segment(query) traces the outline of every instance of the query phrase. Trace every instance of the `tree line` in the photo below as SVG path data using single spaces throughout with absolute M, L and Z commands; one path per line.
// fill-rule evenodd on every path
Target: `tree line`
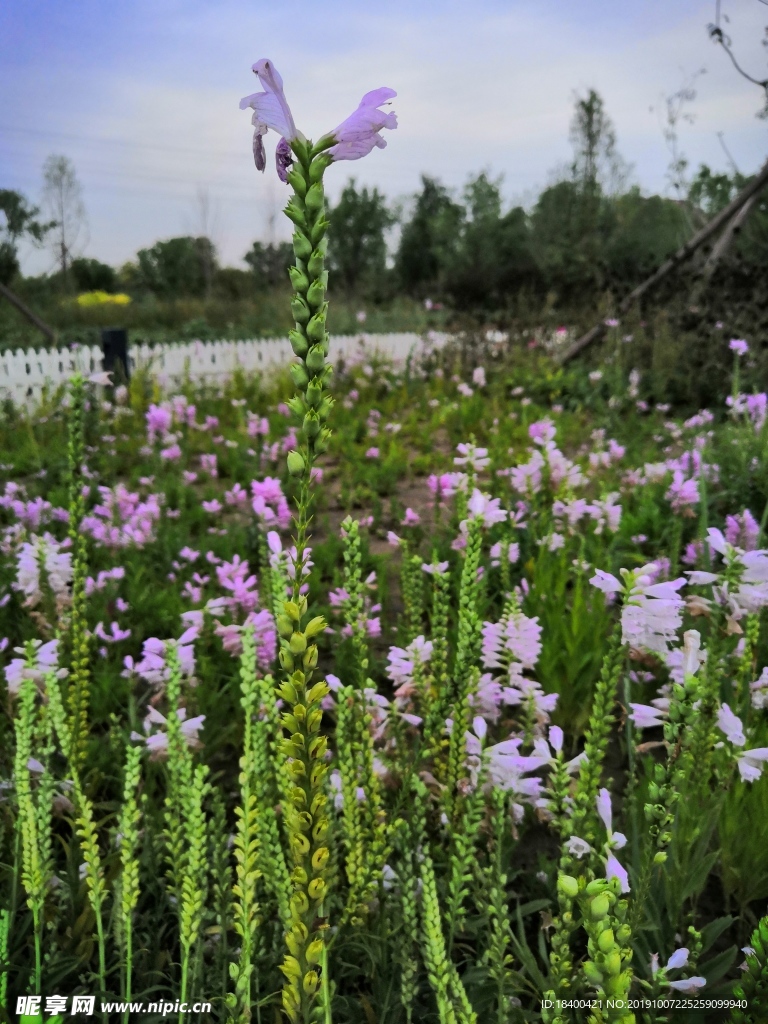
M 384 194 L 350 179 L 330 211 L 328 264 L 333 288 L 371 302 L 384 302 L 400 294 L 444 302 L 459 310 L 500 310 L 522 303 L 593 304 L 598 294 L 625 291 L 648 274 L 733 197 L 748 179 L 736 171 L 721 174 L 703 165 L 676 198 L 644 194 L 638 186 L 629 184 L 629 170 L 617 152 L 615 132 L 600 96 L 593 90 L 576 100 L 571 130 L 573 159 L 539 195 L 532 207 L 504 206 L 502 179 L 485 170 L 472 176 L 457 195 L 434 177 L 423 175 L 419 190 L 407 203 L 393 204 Z M 0 283 L 8 284 L 19 274 L 17 246 L 24 234 L 38 244 L 51 237 L 59 269 L 50 282 L 66 290 L 126 290 L 135 296 L 248 298 L 266 290 L 287 286 L 287 268 L 292 261 L 291 244 L 255 241 L 244 257 L 248 271 L 220 266 L 216 248 L 208 237 L 182 236 L 156 242 L 118 271 L 100 261 L 73 254 L 72 241 L 82 220 L 82 202 L 73 169 L 64 158 L 50 158 L 47 167 L 47 221 L 19 192 L 0 190 L 0 271 Z M 738 259 L 757 270 L 768 258 L 768 201 L 763 197 L 756 205 L 735 246 Z

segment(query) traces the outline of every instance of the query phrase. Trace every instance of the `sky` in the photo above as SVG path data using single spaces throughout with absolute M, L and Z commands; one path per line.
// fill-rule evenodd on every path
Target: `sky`
M 469 176 L 483 170 L 502 176 L 506 203 L 528 206 L 571 156 L 569 129 L 575 94 L 597 89 L 615 126 L 620 155 L 632 166 L 631 181 L 647 192 L 671 193 L 666 173 L 671 159 L 664 135 L 665 98 L 692 83 L 696 93 L 678 127 L 680 149 L 690 162 L 728 171 L 731 158 L 742 173 L 753 173 L 767 157 L 768 122 L 755 118 L 761 104 L 760 90 L 740 77 L 706 31 L 715 14 L 715 0 L 461 0 L 391 0 L 387 5 L 361 0 L 8 0 L 0 8 L 0 187 L 19 189 L 34 202 L 41 200 L 43 160 L 52 152 L 72 159 L 83 189 L 88 225 L 80 240 L 83 254 L 118 266 L 157 240 L 181 234 L 209 234 L 224 264 L 238 266 L 254 239 L 273 240 L 290 237 L 290 225 L 280 212 L 289 192 L 273 172 L 274 133 L 267 136 L 268 171 L 261 176 L 253 166 L 249 113 L 238 108 L 240 98 L 259 89 L 250 65 L 268 56 L 280 71 L 296 123 L 306 136 L 317 138 L 344 120 L 368 90 L 385 85 L 397 90 L 398 130 L 386 133 L 388 146 L 359 161 L 333 165 L 325 176 L 332 202 L 350 176 L 403 204 L 418 189 L 421 173 L 431 174 L 459 193 Z M 726 25 L 741 63 L 757 78 L 765 77 L 768 52 L 762 44 L 768 19 L 767 0 L 721 0 Z M 53 269 L 52 254 L 24 246 L 23 271 L 39 274 Z

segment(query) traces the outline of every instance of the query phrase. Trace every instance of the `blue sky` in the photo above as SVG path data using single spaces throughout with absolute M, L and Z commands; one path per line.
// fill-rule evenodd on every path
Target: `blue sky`
M 570 156 L 568 133 L 575 90 L 599 89 L 616 127 L 620 152 L 633 167 L 632 179 L 647 191 L 665 191 L 669 157 L 662 131 L 662 100 L 706 67 L 696 81 L 697 99 L 688 107 L 696 120 L 680 125 L 680 146 L 693 165 L 729 166 L 717 133 L 721 133 L 740 170 L 753 171 L 765 160 L 768 123 L 756 119 L 760 92 L 736 74 L 725 55 L 708 40 L 706 28 L 714 15 L 714 0 L 581 0 L 483 0 L 371 3 L 366 0 L 152 0 L 5 0 L 0 12 L 0 187 L 19 188 L 34 200 L 40 196 L 42 163 L 49 153 L 63 153 L 73 159 L 83 186 L 89 226 L 85 253 L 118 265 L 158 238 L 208 229 L 226 262 L 237 265 L 253 238 L 288 237 L 280 211 L 286 191 L 272 173 L 257 175 L 252 164 L 248 115 L 238 109 L 239 98 L 257 88 L 249 65 L 268 55 L 280 70 L 297 123 L 306 135 L 316 137 L 345 119 L 366 91 L 385 84 L 397 90 L 398 131 L 387 134 L 389 146 L 361 161 L 332 167 L 326 179 L 332 198 L 352 173 L 362 183 L 378 186 L 394 200 L 406 200 L 426 171 L 458 190 L 471 173 L 484 169 L 503 175 L 506 200 L 528 204 Z M 757 0 L 722 0 L 739 58 L 758 76 L 764 75 L 767 55 L 761 44 L 768 8 Z M 23 255 L 28 273 L 49 269 L 51 257 L 31 250 Z

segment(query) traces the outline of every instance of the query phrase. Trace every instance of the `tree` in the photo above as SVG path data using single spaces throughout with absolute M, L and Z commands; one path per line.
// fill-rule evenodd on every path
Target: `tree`
M 358 191 L 354 179 L 350 179 L 343 190 L 337 205 L 330 210 L 329 253 L 329 266 L 334 280 L 338 280 L 346 290 L 352 292 L 362 287 L 368 288 L 382 281 L 386 272 L 386 259 L 387 251 L 385 233 L 395 220 L 393 213 L 387 208 L 386 199 L 375 187 L 371 190 L 365 187 Z
M 206 292 L 206 268 L 211 266 L 216 270 L 217 262 L 215 247 L 208 238 L 184 236 L 157 242 L 150 248 L 140 250 L 137 255 L 140 283 L 159 296 L 170 297 L 183 295 L 200 296 Z
M 73 164 L 66 156 L 52 155 L 47 158 L 43 168 L 44 187 L 43 192 L 43 202 L 46 210 L 53 220 L 54 226 L 50 236 L 51 246 L 66 288 L 68 284 L 70 266 L 86 228 L 86 213 L 82 198 L 82 190 Z
M 0 266 L 0 283 L 7 285 L 19 271 L 18 252 L 18 243 L 22 237 L 26 236 L 36 245 L 41 244 L 52 225 L 38 220 L 39 208 L 29 204 L 28 200 L 19 192 L 7 189 L 0 189 Z
M 586 197 L 617 192 L 624 186 L 628 168 L 616 150 L 616 136 L 613 124 L 605 109 L 603 100 L 594 89 L 590 89 L 585 97 L 576 96 L 575 108 L 570 129 L 570 137 L 574 150 L 574 159 L 572 165 L 572 177 Z
M 293 249 L 291 243 L 283 242 L 277 244 L 254 241 L 250 250 L 245 254 L 244 259 L 249 266 L 259 288 L 271 288 L 288 281 L 288 269 L 294 262 Z
M 615 130 L 598 93 L 591 88 L 585 97 L 576 97 L 570 133 L 574 154 L 568 178 L 557 182 L 541 193 L 531 217 L 531 243 L 538 267 L 547 286 L 554 289 L 561 298 L 576 299 L 605 286 L 606 279 L 606 246 L 616 224 L 613 200 L 623 185 L 629 171 L 616 150 Z
M 412 215 L 403 228 L 395 260 L 396 275 L 404 288 L 411 293 L 424 294 L 427 289 L 443 287 L 446 269 L 455 257 L 461 225 L 465 215 L 462 206 L 454 201 L 446 188 L 435 179 L 422 175 L 422 190 L 416 196 Z
M 754 76 L 742 67 L 733 50 L 731 38 L 726 34 L 722 27 L 721 20 L 728 21 L 727 16 L 721 15 L 721 0 L 716 0 L 715 7 L 715 22 L 708 26 L 710 38 L 724 49 L 738 73 L 744 78 L 761 89 L 763 93 L 763 106 L 757 116 L 764 119 L 768 119 L 768 77 L 760 78 Z M 768 24 L 765 29 L 765 36 L 761 44 L 768 49 Z M 760 0 L 765 4 L 766 0 Z
M 96 259 L 83 257 L 72 260 L 71 270 L 77 290 L 81 292 L 94 291 L 115 292 L 117 285 L 117 276 L 115 270 L 110 266 Z

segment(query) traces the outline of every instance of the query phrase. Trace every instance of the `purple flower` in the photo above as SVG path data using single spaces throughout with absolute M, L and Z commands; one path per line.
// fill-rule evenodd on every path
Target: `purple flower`
M 592 848 L 586 841 L 576 836 L 571 836 L 565 845 L 568 853 L 580 860 L 584 856 L 590 852 Z
M 630 717 L 636 729 L 642 729 L 659 727 L 663 724 L 664 710 L 640 703 L 630 703 L 631 712 Z
M 449 568 L 449 562 L 446 561 L 433 564 L 428 564 L 424 563 L 421 567 L 424 572 L 431 575 L 444 576 L 447 572 Z
M 728 704 L 723 704 L 718 713 L 718 726 L 724 733 L 730 742 L 736 746 L 744 746 L 746 741 L 743 729 L 743 725 L 741 719 L 733 713 Z
M 747 341 L 743 339 L 731 339 L 729 342 L 729 349 L 734 352 L 740 357 L 744 355 L 748 352 L 749 348 Z
M 301 136 L 296 127 L 289 107 L 284 94 L 282 79 L 270 60 L 262 59 L 252 65 L 252 70 L 266 91 L 252 94 L 240 100 L 240 109 L 252 108 L 254 112 L 252 118 L 254 129 L 253 149 L 255 163 L 258 170 L 264 171 L 266 164 L 265 152 L 262 137 L 270 128 L 289 142 Z
M 605 826 L 608 837 L 608 843 L 615 848 L 620 849 L 625 846 L 627 841 L 625 836 L 621 833 L 614 833 L 612 830 L 612 812 L 610 792 L 606 788 L 602 788 L 599 793 L 597 800 L 597 810 L 599 815 Z
M 293 162 L 290 145 L 284 137 L 280 139 L 276 148 L 275 157 L 277 174 L 281 181 L 288 182 L 288 170 Z
M 397 128 L 397 118 L 394 112 L 386 112 L 379 108 L 398 94 L 389 87 L 382 87 L 365 94 L 356 110 L 330 134 L 335 140 L 335 144 L 328 150 L 334 161 L 359 159 L 371 152 L 374 147 L 385 148 L 386 142 L 379 133 L 384 128 L 391 130 Z
M 670 957 L 664 969 L 666 970 L 679 969 L 687 965 L 689 956 L 689 950 L 683 947 L 676 950 Z
M 691 978 L 668 982 L 669 988 L 679 991 L 686 992 L 694 992 L 698 989 L 703 988 L 706 984 L 706 979 L 699 976 L 691 977 Z
M 616 878 L 619 880 L 622 894 L 631 891 L 627 872 L 614 855 L 610 854 L 606 861 L 606 879 Z
M 740 755 L 738 761 L 738 767 L 742 781 L 749 782 L 753 782 L 760 778 L 762 771 L 762 765 L 768 758 L 768 747 L 764 747 L 743 751 Z

